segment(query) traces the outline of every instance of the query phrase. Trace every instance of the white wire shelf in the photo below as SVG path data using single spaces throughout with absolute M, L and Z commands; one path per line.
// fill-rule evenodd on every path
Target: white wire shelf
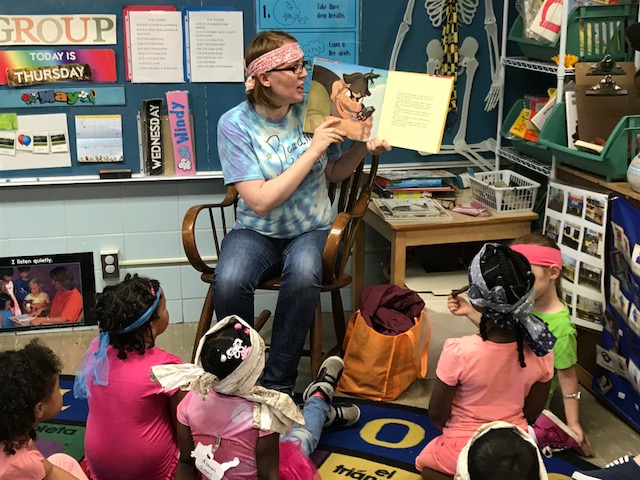
M 550 177 L 551 171 L 551 165 L 544 163 L 522 154 L 514 149 L 512 148 L 501 147 L 497 151 L 497 155 L 500 157 L 539 173 L 548 177 Z
M 547 73 L 556 75 L 558 71 L 558 66 L 553 63 L 532 60 L 528 60 L 523 57 L 503 57 L 501 60 L 503 65 L 533 71 Z M 575 75 L 575 68 L 565 68 L 565 75 Z

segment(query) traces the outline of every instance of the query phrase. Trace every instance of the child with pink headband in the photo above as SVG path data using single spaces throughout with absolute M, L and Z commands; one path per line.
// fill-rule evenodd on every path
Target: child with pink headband
M 571 449 L 582 455 L 591 456 L 592 452 L 589 440 L 580 423 L 579 412 L 580 394 L 576 368 L 577 358 L 577 331 L 570 318 L 569 310 L 560 297 L 560 284 L 562 273 L 562 253 L 552 238 L 536 233 L 520 236 L 512 242 L 511 249 L 524 255 L 530 263 L 535 277 L 535 299 L 533 308 L 531 313 L 543 320 L 557 340 L 553 348 L 555 373 L 545 409 L 529 430 L 541 449 L 547 447 L 552 451 Z M 479 317 L 467 301 L 459 297 L 450 297 L 448 301 L 449 310 L 456 315 L 466 315 L 473 323 L 479 324 Z M 567 425 L 547 409 L 559 383 L 561 389 Z
M 223 240 L 212 286 L 216 319 L 236 314 L 253 326 L 255 290 L 262 279 L 282 275 L 275 312 L 269 354 L 262 381 L 264 387 L 291 394 L 296 382 L 298 364 L 321 292 L 323 273 L 322 255 L 332 220 L 331 203 L 328 196 L 328 182 L 340 182 L 350 176 L 367 153 L 377 155 L 391 148 L 387 142 L 375 138 L 343 151 L 341 145 L 347 133 L 338 127 L 339 118 L 326 120 L 311 134 L 302 132 L 307 100 L 303 89 L 310 68 L 296 39 L 283 31 L 265 31 L 255 36 L 248 45 L 245 58 L 247 80 L 245 84 L 246 100 L 222 115 L 218 123 L 217 143 L 225 184 L 235 186 L 239 194 L 236 224 Z

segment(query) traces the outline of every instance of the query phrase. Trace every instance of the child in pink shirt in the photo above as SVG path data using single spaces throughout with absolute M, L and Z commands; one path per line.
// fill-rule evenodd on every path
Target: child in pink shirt
M 128 275 L 123 282 L 113 287 L 106 287 L 103 293 L 97 295 L 95 314 L 100 326 L 100 335 L 90 346 L 74 384 L 74 395 L 78 398 L 88 398 L 89 410 L 85 438 L 85 453 L 93 480 L 168 480 L 174 478 L 179 455 L 175 427 L 177 405 L 184 395 L 176 389 L 166 392 L 148 377 L 153 365 L 182 363 L 180 358 L 155 346 L 155 339 L 167 329 L 169 318 L 165 296 L 157 281 L 142 277 Z
M 0 352 L 0 403 L 2 410 L 0 417 L 0 444 L 2 448 L 0 455 L 0 479 L 41 480 L 88 480 L 77 461 L 65 454 L 56 454 L 46 458 L 38 451 L 33 442 L 38 424 L 57 416 L 61 411 L 63 402 L 59 384 L 60 362 L 50 349 L 33 340 L 21 350 Z
M 153 376 L 166 388 L 171 389 L 179 386 L 191 390 L 178 407 L 178 437 L 181 453 L 176 480 L 216 479 L 237 480 L 279 479 L 284 480 L 315 480 L 317 472 L 309 457 L 319 442 L 323 427 L 331 425 L 349 426 L 357 422 L 360 416 L 359 408 L 354 405 L 331 405 L 331 401 L 338 381 L 344 368 L 344 363 L 338 355 L 327 358 L 321 366 L 317 379 L 308 386 L 303 395 L 305 404 L 302 412 L 287 394 L 262 387 L 257 384 L 265 365 L 265 344 L 258 333 L 239 317 L 231 315 L 221 320 L 202 336 L 195 357 L 195 364 L 153 366 Z
M 442 434 L 430 442 L 416 458 L 416 467 L 420 472 L 434 470 L 451 475 L 455 473 L 457 459 L 463 447 L 482 424 L 499 420 L 514 424 L 526 431 L 528 422 L 535 419 L 543 409 L 553 375 L 553 357 L 551 353 L 555 339 L 542 321 L 530 314 L 534 299 L 534 278 L 529 263 L 524 256 L 502 245 L 486 244 L 473 260 L 469 269 L 470 286 L 468 296 L 472 305 L 481 311 L 480 334 L 446 340 L 436 371 L 437 378 L 428 408 L 433 425 L 442 430 Z

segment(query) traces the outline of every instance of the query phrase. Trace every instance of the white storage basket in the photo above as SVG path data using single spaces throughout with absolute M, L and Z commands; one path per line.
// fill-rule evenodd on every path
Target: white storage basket
M 480 172 L 476 173 L 474 177 L 469 177 L 473 200 L 495 211 L 502 212 L 524 211 L 533 210 L 536 198 L 537 191 L 540 186 L 540 184 L 512 171 L 506 170 L 498 170 L 500 171 Z

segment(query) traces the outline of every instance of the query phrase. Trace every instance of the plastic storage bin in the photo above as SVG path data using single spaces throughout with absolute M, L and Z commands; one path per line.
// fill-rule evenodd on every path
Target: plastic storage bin
M 506 170 L 498 170 L 500 171 L 482 172 L 476 173 L 474 177 L 469 177 L 472 196 L 475 201 L 482 204 L 495 211 L 502 212 L 524 211 L 533 210 L 536 198 L 537 191 L 540 186 L 540 184 L 512 171 Z M 507 186 L 502 187 L 496 186 L 496 184 L 504 184 Z
M 626 43 L 624 33 L 627 26 L 637 21 L 638 15 L 638 3 L 602 6 L 583 6 L 574 8 L 569 14 L 567 26 L 567 38 L 566 53 L 576 55 L 580 61 L 600 61 L 605 54 L 610 54 L 614 60 L 621 61 L 632 60 L 633 51 Z M 509 32 L 508 39 L 517 43 L 526 58 L 550 62 L 552 56 L 559 54 L 559 38 L 553 43 L 544 43 L 533 40 L 526 37 L 522 17 L 518 16 Z
M 506 139 L 511 141 L 513 148 L 519 152 L 534 159 L 550 164 L 552 160 L 552 156 L 551 152 L 547 146 L 536 142 L 529 141 L 513 135 L 509 131 L 516 120 L 522 109 L 526 107 L 524 100 L 520 99 L 513 106 L 505 118 L 501 127 L 501 136 Z
M 566 115 L 565 102 L 560 102 L 554 108 L 543 128 L 539 137 L 539 142 L 549 147 L 558 164 L 566 164 L 593 173 L 603 176 L 608 181 L 625 179 L 629 164 L 639 151 L 638 138 L 640 138 L 640 115 L 622 117 L 610 135 L 602 152 L 598 155 L 580 151 L 567 146 Z

